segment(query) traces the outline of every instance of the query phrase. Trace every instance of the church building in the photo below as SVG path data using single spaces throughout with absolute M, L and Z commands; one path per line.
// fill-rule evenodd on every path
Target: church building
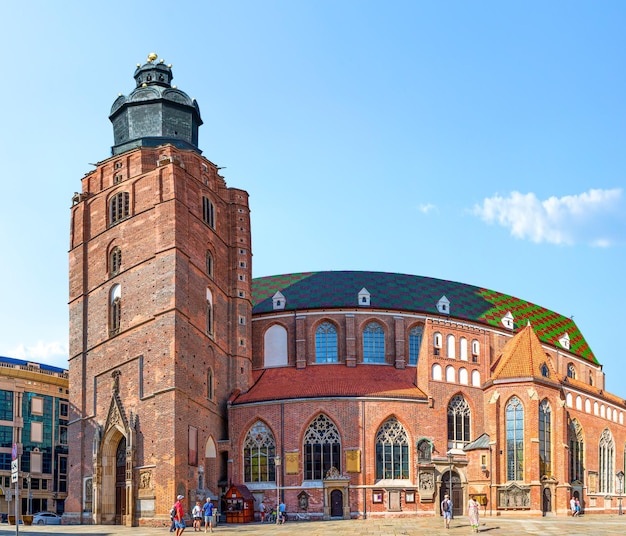
M 570 497 L 578 497 L 585 512 L 618 513 L 624 484 L 626 401 L 605 391 L 601 365 L 573 320 L 530 302 L 481 287 L 414 275 L 360 271 L 311 272 L 252 278 L 251 227 L 247 192 L 227 185 L 217 166 L 201 154 L 198 132 L 202 122 L 198 103 L 172 84 L 172 68 L 153 54 L 134 71 L 135 89 L 114 101 L 110 114 L 114 136 L 112 155 L 83 177 L 81 190 L 72 199 L 70 237 L 69 469 L 64 519 L 70 523 L 136 524 L 163 525 L 169 523 L 169 510 L 177 495 L 183 495 L 188 510 L 197 500 L 213 497 L 227 520 L 232 509 L 253 508 L 253 515 L 230 518 L 260 519 L 259 506 L 273 507 L 283 500 L 290 516 L 319 520 L 403 516 L 438 515 L 442 495 L 451 494 L 455 514 L 464 514 L 469 496 L 476 496 L 483 514 L 567 515 Z M 230 489 L 243 490 L 250 501 L 229 501 Z

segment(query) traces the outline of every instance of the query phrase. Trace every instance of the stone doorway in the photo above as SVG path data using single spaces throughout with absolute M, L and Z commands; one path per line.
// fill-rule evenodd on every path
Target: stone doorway
M 333 490 L 330 494 L 331 507 L 330 512 L 330 517 L 343 517 L 343 493 L 339 490 Z
M 445 494 L 449 494 L 453 504 L 452 503 L 453 509 L 452 510 L 453 516 L 460 516 L 464 514 L 464 504 L 463 495 L 464 497 L 463 487 L 459 476 L 456 471 L 452 471 L 452 475 L 448 470 L 442 475 L 441 482 L 439 505 L 443 501 Z M 439 514 L 441 515 L 440 509 L 438 506 Z

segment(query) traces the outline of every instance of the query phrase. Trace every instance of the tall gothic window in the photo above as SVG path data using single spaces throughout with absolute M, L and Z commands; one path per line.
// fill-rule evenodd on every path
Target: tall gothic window
M 121 285 L 114 285 L 111 289 L 109 297 L 109 335 L 113 336 L 119 333 L 121 317 Z
M 409 333 L 409 365 L 417 365 L 418 362 L 423 333 L 423 326 L 419 325 L 412 328 Z
M 395 417 L 391 417 L 381 425 L 377 433 L 375 442 L 376 450 L 376 479 L 406 479 L 410 478 L 409 469 L 409 444 L 408 437 L 404 428 Z
M 522 402 L 515 396 L 511 398 L 506 406 L 506 436 L 507 458 L 507 479 L 511 481 L 520 480 L 524 480 L 524 412 Z
M 203 221 L 212 228 L 215 229 L 215 211 L 213 203 L 206 197 L 202 197 L 203 213 Z
M 544 400 L 539 407 L 539 454 L 540 476 L 551 476 L 551 409 L 547 400 Z
M 315 339 L 316 363 L 334 363 L 338 362 L 337 333 L 336 327 L 332 323 L 325 321 L 316 328 Z
M 570 482 L 584 482 L 584 441 L 581 424 L 574 418 L 569 427 L 569 435 L 570 477 Z
M 467 402 L 462 395 L 456 395 L 450 401 L 447 412 L 448 418 L 448 445 L 452 448 L 461 448 L 470 441 L 470 418 L 471 414 L 469 406 Z
M 109 206 L 109 218 L 110 226 L 128 217 L 130 213 L 129 206 L 129 192 L 121 192 L 116 194 L 110 199 Z
M 334 423 L 326 416 L 322 414 L 312 421 L 307 430 L 304 437 L 304 480 L 322 480 L 328 471 L 333 467 L 341 473 L 341 445 L 339 433 Z
M 214 265 L 213 256 L 211 252 L 207 250 L 206 255 L 206 271 L 208 276 L 212 278 L 213 278 L 214 274 Z
M 206 293 L 206 308 L 207 306 L 206 315 L 206 331 L 209 336 L 214 336 L 214 311 L 212 294 L 211 290 L 207 288 Z
M 599 480 L 598 493 L 613 493 L 614 463 L 615 457 L 614 441 L 610 431 L 606 428 L 602 433 L 599 444 L 599 464 L 598 471 Z
M 276 447 L 274 437 L 268 427 L 262 421 L 257 421 L 251 428 L 246 436 L 244 443 L 244 482 L 275 482 L 275 469 L 274 460 L 276 453 Z
M 111 277 L 118 274 L 121 268 L 122 254 L 121 249 L 117 246 L 110 251 L 109 257 L 109 273 Z
M 211 369 L 210 366 L 207 372 L 207 399 L 209 400 L 213 400 L 214 398 L 214 379 L 212 367 Z
M 384 331 L 381 325 L 376 322 L 368 323 L 363 332 L 363 363 L 385 363 L 385 350 Z

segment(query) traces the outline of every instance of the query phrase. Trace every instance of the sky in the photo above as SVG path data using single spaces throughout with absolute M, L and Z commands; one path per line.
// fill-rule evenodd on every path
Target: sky
M 300 0 L 224 1 L 7 1 L 2 9 L 0 43 L 3 56 L 0 132 L 0 281 L 4 282 L 0 311 L 0 355 L 68 367 L 68 252 L 71 197 L 81 189 L 81 177 L 110 155 L 114 135 L 108 117 L 114 99 L 134 89 L 133 71 L 153 51 L 173 66 L 174 84 L 198 101 L 203 119 L 199 144 L 205 157 L 220 166 L 228 185 L 250 192 L 254 277 L 317 270 L 367 270 L 414 274 L 462 282 L 510 294 L 573 318 L 605 370 L 607 390 L 626 398 L 626 369 L 619 337 L 626 300 L 626 64 L 626 3 L 619 1 L 588 2 Z

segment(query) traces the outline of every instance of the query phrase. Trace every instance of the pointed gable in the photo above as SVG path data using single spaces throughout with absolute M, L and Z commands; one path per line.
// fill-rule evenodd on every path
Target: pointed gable
M 500 380 L 521 378 L 528 379 L 545 379 L 558 382 L 558 376 L 546 352 L 543 348 L 531 325 L 527 325 L 508 342 L 503 348 L 492 376 L 493 381 Z

